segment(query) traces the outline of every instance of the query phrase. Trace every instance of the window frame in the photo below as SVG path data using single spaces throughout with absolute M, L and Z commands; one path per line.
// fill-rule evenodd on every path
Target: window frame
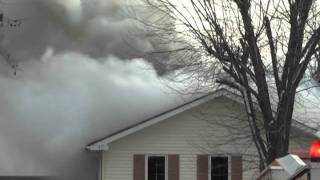
M 164 157 L 165 159 L 165 180 L 168 180 L 168 155 L 162 154 L 146 154 L 145 157 L 145 180 L 148 180 L 148 163 L 149 157 Z
M 231 180 L 231 171 L 232 173 L 231 169 L 232 171 L 231 167 L 232 169 L 231 164 L 231 155 L 219 154 L 211 154 L 213 155 L 209 155 L 208 158 L 208 180 L 211 180 L 211 169 L 212 171 L 211 166 L 212 166 L 211 161 L 212 157 L 226 157 L 228 160 L 228 180 Z

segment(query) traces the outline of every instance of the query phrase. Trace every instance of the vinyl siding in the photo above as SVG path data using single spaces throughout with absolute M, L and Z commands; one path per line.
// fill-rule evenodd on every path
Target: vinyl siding
M 241 153 L 250 154 L 254 154 L 255 150 L 252 142 L 248 139 L 243 138 L 239 139 L 241 133 L 249 130 L 241 127 L 246 125 L 243 107 L 237 103 L 226 98 L 220 97 L 192 109 L 183 112 L 159 123 L 118 140 L 109 144 L 109 150 L 103 153 L 102 171 L 102 176 L 103 180 L 133 180 L 133 154 L 179 154 L 180 180 L 196 180 L 197 171 L 196 167 L 198 154 L 219 154 L 223 153 L 230 154 L 237 154 Z M 257 166 L 244 161 L 243 168 L 243 180 L 250 179 L 256 175 L 256 171 L 250 169 Z M 312 142 L 311 138 L 304 136 L 299 133 L 299 139 L 293 143 L 293 150 L 307 149 L 309 143 L 300 145 L 299 141 Z M 236 128 L 226 127 L 223 125 L 229 125 Z M 233 136 L 236 140 L 234 141 L 230 140 Z M 232 143 L 224 143 L 229 140 Z

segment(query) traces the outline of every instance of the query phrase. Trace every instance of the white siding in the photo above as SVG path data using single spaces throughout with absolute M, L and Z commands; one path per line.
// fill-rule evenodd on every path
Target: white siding
M 109 144 L 109 150 L 103 153 L 103 180 L 133 180 L 133 154 L 178 154 L 180 159 L 180 180 L 196 180 L 196 158 L 197 154 L 206 154 L 237 153 L 254 154 L 254 147 L 249 137 L 245 139 L 236 138 L 246 133 L 246 128 L 244 128 L 246 121 L 233 118 L 236 117 L 244 117 L 244 113 L 241 105 L 228 99 L 220 97 L 198 107 L 181 113 L 159 123 Z M 244 168 L 244 179 L 250 179 L 254 176 L 252 171 L 248 170 L 250 166 L 258 167 L 255 165 L 249 164 L 245 162 L 243 166 Z M 294 150 L 306 148 L 307 147 L 300 147 L 298 143 L 294 143 Z M 229 140 L 234 137 L 237 140 L 227 144 L 224 142 Z M 232 129 L 223 127 L 225 124 L 232 126 Z M 306 142 L 310 142 L 309 137 Z M 224 144 L 221 146 L 218 144 Z

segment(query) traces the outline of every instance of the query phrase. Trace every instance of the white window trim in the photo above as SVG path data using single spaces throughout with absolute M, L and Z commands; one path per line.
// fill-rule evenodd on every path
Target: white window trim
M 228 159 L 228 180 L 231 180 L 231 171 L 232 173 L 231 167 L 232 169 L 231 164 L 231 155 L 218 154 L 216 155 L 212 154 L 214 155 L 209 155 L 208 158 L 208 172 L 209 170 L 208 176 L 208 180 L 211 180 L 211 158 L 214 157 L 227 157 Z
M 165 180 L 168 180 L 168 155 L 152 154 L 146 154 L 145 157 L 145 180 L 148 180 L 148 158 L 151 157 L 164 157 L 165 159 Z

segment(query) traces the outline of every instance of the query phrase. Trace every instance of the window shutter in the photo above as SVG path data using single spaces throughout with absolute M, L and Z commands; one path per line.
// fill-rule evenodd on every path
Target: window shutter
M 143 155 L 134 155 L 133 162 L 134 160 L 133 165 L 133 180 L 145 180 L 145 156 Z
M 197 158 L 197 180 L 208 180 L 208 155 L 198 155 Z
M 168 155 L 168 180 L 179 180 L 179 156 L 177 155 Z
M 231 179 L 234 180 L 242 180 L 242 170 L 243 172 L 242 165 L 242 157 L 239 155 L 233 155 L 235 156 L 231 156 Z

